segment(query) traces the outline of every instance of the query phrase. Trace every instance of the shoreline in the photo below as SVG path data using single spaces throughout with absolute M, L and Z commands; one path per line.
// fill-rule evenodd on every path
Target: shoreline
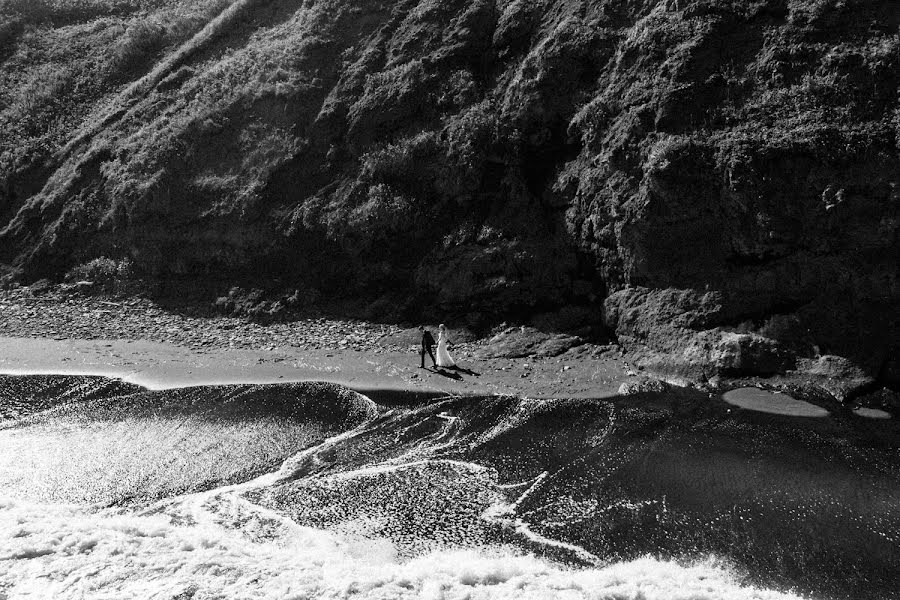
M 240 317 L 195 315 L 162 307 L 147 298 L 136 297 L 68 296 L 53 292 L 34 294 L 27 287 L 0 291 L 0 372 L 72 372 L 110 375 L 153 388 L 220 383 L 274 383 L 290 381 L 330 381 L 354 387 L 410 389 L 445 394 L 492 394 L 537 397 L 604 397 L 618 393 L 619 387 L 636 375 L 621 355 L 591 344 L 578 345 L 553 357 L 491 358 L 483 355 L 488 342 L 463 329 L 451 330 L 452 352 L 463 371 L 419 369 L 419 333 L 415 327 L 320 316 L 262 325 Z
M 562 384 L 548 378 L 554 364 L 528 359 L 529 384 L 515 388 L 510 378 L 516 376 L 494 358 L 480 361 L 491 369 L 490 373 L 453 379 L 410 363 L 410 358 L 419 359 L 417 354 L 399 352 L 381 353 L 377 360 L 356 351 L 339 351 L 322 354 L 308 351 L 291 353 L 289 349 L 261 352 L 216 350 L 200 353 L 174 345 L 134 340 L 52 340 L 37 338 L 0 337 L 0 376 L 76 376 L 112 378 L 153 391 L 206 386 L 283 384 L 309 382 L 325 382 L 338 384 L 360 393 L 384 407 L 413 406 L 448 397 L 509 396 L 536 399 L 610 399 L 643 392 L 662 392 L 657 380 L 636 378 L 626 372 L 617 377 L 614 373 L 598 385 L 583 384 L 574 394 L 559 394 L 560 389 L 571 389 L 572 381 Z M 833 409 L 776 391 L 768 391 L 749 384 L 709 393 L 710 400 L 717 398 L 739 409 L 797 418 L 837 416 Z M 858 408 L 852 412 L 859 417 L 890 419 L 891 415 L 878 409 Z M 616 369 L 615 360 L 594 358 L 593 368 Z M 585 364 L 561 372 L 584 372 Z
M 79 339 L 51 340 L 44 338 L 0 336 L 0 375 L 91 375 L 111 377 L 154 390 L 206 385 L 257 384 L 320 381 L 337 383 L 358 391 L 368 390 L 380 395 L 395 393 L 425 397 L 453 395 L 513 395 L 538 398 L 602 398 L 616 395 L 621 385 L 632 378 L 619 361 L 608 359 L 576 359 L 572 357 L 505 359 L 458 359 L 466 371 L 419 369 L 419 355 L 413 351 L 387 350 L 376 354 L 352 349 L 323 351 L 284 347 L 269 350 L 213 349 L 198 351 L 171 343 L 150 342 L 143 340 L 91 340 Z
M 455 395 L 512 395 L 528 398 L 602 398 L 683 387 L 685 382 L 668 382 L 631 364 L 631 355 L 614 345 L 598 345 L 582 340 L 565 344 L 566 337 L 507 326 L 497 338 L 479 338 L 466 329 L 451 330 L 451 339 L 459 341 L 450 348 L 461 369 L 419 369 L 418 343 L 421 335 L 416 327 L 319 316 L 262 325 L 239 317 L 198 315 L 167 309 L 141 297 L 66 296 L 55 293 L 34 294 L 25 287 L 0 291 L 0 374 L 95 375 L 113 377 L 154 390 L 202 385 L 255 384 L 319 381 L 337 383 L 359 391 L 427 398 Z M 836 413 L 860 409 L 887 410 L 896 418 L 900 415 L 898 395 L 885 389 L 848 402 L 840 402 L 823 386 L 828 382 L 790 373 L 768 377 L 736 377 L 686 385 L 713 396 L 747 386 L 788 394 Z M 535 356 L 536 349 L 550 347 L 562 337 L 564 344 L 546 356 Z

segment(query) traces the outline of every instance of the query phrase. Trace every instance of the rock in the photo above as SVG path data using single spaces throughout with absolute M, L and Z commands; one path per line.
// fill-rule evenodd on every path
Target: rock
M 641 378 L 641 379 L 625 382 L 621 384 L 618 390 L 618 395 L 627 396 L 642 393 L 660 393 L 669 389 L 669 385 L 660 380 L 651 378 Z
M 830 356 L 814 360 L 798 357 L 797 348 L 756 332 L 742 332 L 719 326 L 724 309 L 721 294 L 711 292 L 699 293 L 688 290 L 649 290 L 645 288 L 628 288 L 609 296 L 606 304 L 608 324 L 615 329 L 620 342 L 630 351 L 634 365 L 643 366 L 656 375 L 679 383 L 702 382 L 715 377 L 729 378 L 754 376 L 793 375 L 813 385 L 820 385 L 841 402 L 874 383 L 873 376 L 865 367 L 855 360 Z
M 475 352 L 477 358 L 518 358 L 534 356 L 539 357 L 550 357 L 557 356 L 578 345 L 583 343 L 580 337 L 561 334 L 548 334 L 531 327 L 509 327 L 489 339 L 485 345 Z
M 29 286 L 31 293 L 37 295 L 44 294 L 50 292 L 53 288 L 52 282 L 47 279 L 41 279 L 36 281 Z
M 747 374 L 766 375 L 785 372 L 793 367 L 795 363 L 795 358 L 775 341 L 755 334 L 740 334 L 729 332 L 721 332 L 718 340 L 710 353 L 710 360 L 717 372 L 726 375 L 743 375 Z
M 896 418 L 900 417 L 900 393 L 887 388 L 882 388 L 875 391 L 864 394 L 854 399 L 853 404 L 854 408 L 872 408 L 886 411 L 891 414 Z
M 58 288 L 59 293 L 63 295 L 79 295 L 77 294 L 85 295 L 96 291 L 97 287 L 95 282 L 83 280 L 84 281 L 78 281 L 66 284 L 60 284 Z
M 73 284 L 73 289 L 79 293 L 84 294 L 89 293 L 95 290 L 96 286 L 95 282 L 89 281 L 78 281 Z
M 875 384 L 875 379 L 849 360 L 839 356 L 825 355 L 815 359 L 801 359 L 798 363 L 797 373 L 801 375 L 808 381 L 825 390 L 840 402 L 844 402 Z

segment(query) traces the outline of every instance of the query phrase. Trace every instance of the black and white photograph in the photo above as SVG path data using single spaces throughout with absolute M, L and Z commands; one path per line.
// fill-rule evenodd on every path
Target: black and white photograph
M 900 600 L 900 0 L 0 0 L 0 600 Z

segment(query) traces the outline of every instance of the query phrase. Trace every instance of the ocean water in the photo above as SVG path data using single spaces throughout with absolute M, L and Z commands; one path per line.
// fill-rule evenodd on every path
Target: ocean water
M 156 391 L 97 377 L 0 377 L 0 599 L 27 598 L 194 598 L 600 598 L 605 599 L 896 598 L 900 587 L 900 431 L 894 421 L 835 416 L 807 419 L 737 410 L 719 399 L 686 392 L 600 400 L 532 400 L 508 397 L 447 398 L 410 406 L 380 406 L 370 398 L 332 384 L 216 386 Z

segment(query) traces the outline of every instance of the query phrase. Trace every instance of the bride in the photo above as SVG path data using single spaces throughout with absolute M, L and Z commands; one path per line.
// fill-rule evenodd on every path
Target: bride
M 437 348 L 437 367 L 454 367 L 457 365 L 449 353 L 447 347 L 448 341 L 446 328 L 444 324 L 440 324 L 439 329 L 439 334 Z

